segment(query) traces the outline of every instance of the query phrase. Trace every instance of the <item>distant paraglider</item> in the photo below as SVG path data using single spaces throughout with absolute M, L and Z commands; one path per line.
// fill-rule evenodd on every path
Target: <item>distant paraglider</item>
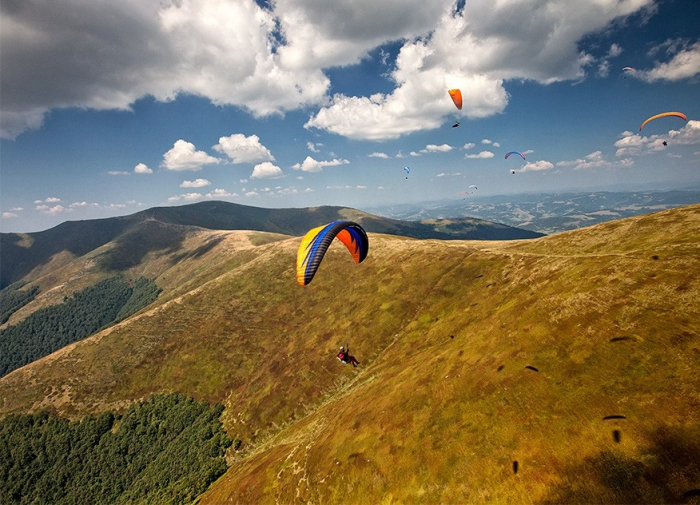
M 622 69 L 625 79 L 627 76 L 627 74 L 632 74 L 636 73 L 636 69 L 635 69 L 631 67 L 625 67 Z
M 515 155 L 514 154 L 519 156 L 525 161 L 526 161 L 526 157 L 525 156 L 522 152 L 516 151 L 511 151 L 507 153 L 506 152 L 505 159 L 508 159 L 511 155 Z M 511 170 L 511 174 L 513 174 L 513 176 L 516 172 L 516 170 L 512 169 Z
M 473 194 L 473 191 L 468 191 L 470 190 L 474 190 L 478 189 L 476 185 L 470 185 L 468 190 L 461 191 L 460 194 L 461 195 L 466 195 Z
M 410 169 L 407 165 L 406 167 L 405 165 L 404 170 L 406 174 L 406 179 L 408 179 L 408 175 L 410 174 Z
M 454 103 L 457 108 L 457 109 L 461 110 L 463 105 L 462 96 L 460 89 L 449 89 L 448 92 Z
M 510 151 L 512 152 L 508 152 L 505 156 L 505 159 L 508 159 L 511 155 L 516 154 L 520 156 L 524 160 L 526 160 L 526 158 L 524 154 L 520 152 L 516 151 Z
M 453 101 L 454 105 L 461 111 L 463 103 L 462 100 L 462 95 L 460 89 L 449 89 L 448 92 Z M 455 128 L 461 125 L 459 121 L 455 121 L 451 128 Z
M 300 285 L 305 286 L 311 282 L 327 250 L 334 238 L 339 239 L 347 248 L 356 263 L 360 263 L 367 257 L 369 246 L 368 238 L 364 229 L 358 224 L 351 221 L 340 220 L 312 229 L 304 236 L 298 249 L 296 269 L 297 280 Z
M 686 121 L 687 121 L 686 115 L 680 112 L 664 112 L 650 117 L 643 122 L 638 130 L 641 131 L 644 126 L 650 122 L 659 118 L 671 116 L 674 117 L 678 117 Z

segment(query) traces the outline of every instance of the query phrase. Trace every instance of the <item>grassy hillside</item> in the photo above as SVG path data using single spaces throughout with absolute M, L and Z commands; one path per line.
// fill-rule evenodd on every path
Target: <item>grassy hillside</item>
M 692 206 L 528 241 L 506 242 L 420 240 L 370 233 L 370 253 L 365 263 L 354 265 L 341 245 L 332 246 L 312 284 L 302 289 L 293 278 L 298 238 L 248 232 L 200 232 L 185 239 L 177 250 L 151 251 L 128 271 L 155 278 L 163 293 L 151 309 L 0 379 L 0 415 L 49 408 L 74 418 L 125 407 L 154 392 L 175 392 L 226 405 L 222 419 L 230 438 L 244 441 L 239 451 L 229 453 L 230 470 L 201 497 L 201 503 L 347 502 L 368 503 L 443 503 L 680 502 L 692 500 L 700 481 L 700 207 Z M 347 343 L 362 364 L 356 370 L 335 360 L 337 346 Z

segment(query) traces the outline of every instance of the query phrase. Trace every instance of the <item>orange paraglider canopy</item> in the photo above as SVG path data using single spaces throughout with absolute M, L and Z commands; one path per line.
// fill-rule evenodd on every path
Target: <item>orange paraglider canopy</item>
M 452 99 L 456 107 L 460 110 L 462 109 L 462 95 L 460 90 L 458 89 L 449 89 L 448 92 Z
M 686 121 L 687 121 L 686 115 L 680 112 L 674 112 L 666 112 L 654 115 L 644 121 L 640 126 L 639 131 L 641 131 L 644 126 L 651 121 L 663 117 L 671 116 L 678 117 Z

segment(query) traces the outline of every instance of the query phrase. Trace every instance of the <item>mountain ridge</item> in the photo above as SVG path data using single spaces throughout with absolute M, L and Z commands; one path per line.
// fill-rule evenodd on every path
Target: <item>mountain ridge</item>
M 156 207 L 125 216 L 84 221 L 68 221 L 45 231 L 25 234 L 13 233 L 0 233 L 0 288 L 27 277 L 31 272 L 54 259 L 53 269 L 73 258 L 82 256 L 122 236 L 138 227 L 157 222 L 167 225 L 193 227 L 217 230 L 253 230 L 299 236 L 312 228 L 339 219 L 357 220 L 367 231 L 423 238 L 456 239 L 511 239 L 534 238 L 542 234 L 476 219 L 466 218 L 425 222 L 415 221 L 410 222 L 384 218 L 346 207 L 327 206 L 306 208 L 270 209 L 248 206 L 220 201 L 210 201 L 175 207 Z M 146 248 L 153 239 L 148 233 L 141 233 L 139 240 L 132 243 L 131 247 Z M 158 243 L 154 247 L 175 247 L 182 234 L 178 231 L 168 244 Z

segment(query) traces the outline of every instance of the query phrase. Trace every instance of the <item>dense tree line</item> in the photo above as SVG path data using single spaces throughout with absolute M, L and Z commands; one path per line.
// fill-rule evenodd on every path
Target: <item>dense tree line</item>
M 32 286 L 27 289 L 22 289 L 26 283 L 22 282 L 18 282 L 8 286 L 0 291 L 0 325 L 8 321 L 12 314 L 34 299 L 39 290 L 38 286 Z
M 106 279 L 82 291 L 76 293 L 61 304 L 40 309 L 36 311 L 19 323 L 0 331 L 0 377 L 12 371 L 49 354 L 69 344 L 85 338 L 116 321 L 122 320 L 150 303 L 157 298 L 160 290 L 151 279 L 140 278 L 131 285 L 122 278 L 118 276 Z
M 131 288 L 131 295 L 127 301 L 120 310 L 115 319 L 116 322 L 122 321 L 154 301 L 158 296 L 162 290 L 150 279 L 139 277 L 133 284 Z
M 31 414 L 13 414 L 0 421 L 0 503 L 10 504 L 49 503 L 56 504 L 135 503 L 189 503 L 207 489 L 209 485 L 226 471 L 225 452 L 231 443 L 219 420 L 224 407 L 218 404 L 214 406 L 175 394 L 153 395 L 149 400 L 132 405 L 124 415 L 108 413 L 73 422 L 46 412 Z

